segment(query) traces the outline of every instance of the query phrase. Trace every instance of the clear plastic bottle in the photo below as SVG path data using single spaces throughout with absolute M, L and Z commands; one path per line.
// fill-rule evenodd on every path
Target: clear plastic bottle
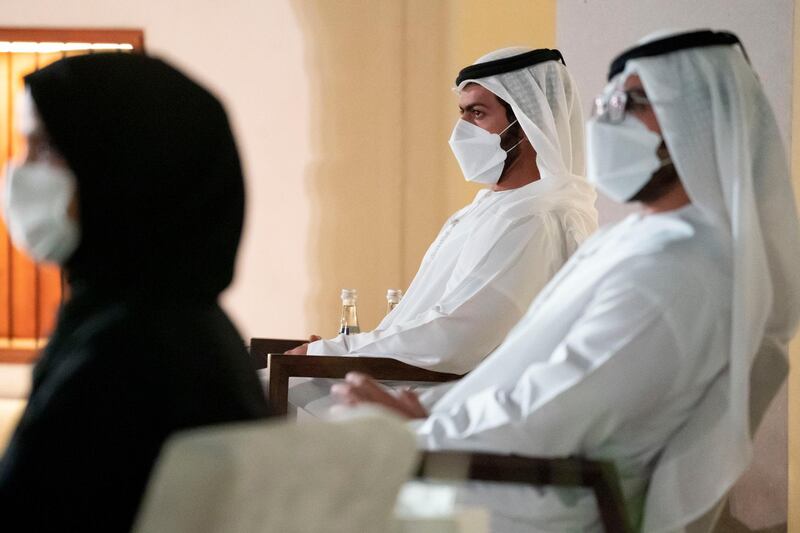
M 357 293 L 356 289 L 342 289 L 341 293 L 342 309 L 339 333 L 347 335 L 361 332 L 358 322 L 357 311 Z
M 391 312 L 400 302 L 403 295 L 403 291 L 399 289 L 388 289 L 386 294 L 387 304 L 387 314 Z

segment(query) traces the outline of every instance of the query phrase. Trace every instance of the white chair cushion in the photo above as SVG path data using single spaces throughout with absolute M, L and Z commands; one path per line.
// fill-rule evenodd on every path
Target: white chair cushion
M 190 431 L 177 435 L 167 443 L 157 464 L 134 531 L 141 533 L 208 533 L 215 532 L 238 533 L 270 532 L 283 533 L 352 533 L 389 531 L 391 514 L 399 488 L 409 475 L 415 460 L 414 437 L 401 421 L 380 414 L 372 416 L 339 422 L 319 422 L 300 425 L 290 422 L 248 423 Z

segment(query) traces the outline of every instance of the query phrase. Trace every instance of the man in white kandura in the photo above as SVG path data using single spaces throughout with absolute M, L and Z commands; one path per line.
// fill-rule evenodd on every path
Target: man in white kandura
M 512 48 L 492 52 L 460 72 L 455 82 L 461 114 L 449 142 L 467 180 L 486 184 L 471 204 L 452 215 L 428 250 L 403 300 L 373 331 L 311 342 L 286 353 L 297 355 L 367 355 L 388 356 L 419 367 L 458 374 L 469 372 L 498 346 L 535 297 L 581 243 L 596 230 L 595 192 L 584 178 L 584 149 L 583 120 L 576 86 L 557 50 Z M 332 403 L 328 398 L 330 381 L 313 380 L 290 388 L 289 403 L 317 413 Z
M 486 361 L 459 382 L 432 389 L 439 401 L 420 402 L 412 392 L 389 394 L 364 375 L 352 374 L 333 391 L 349 403 L 380 402 L 412 418 L 420 447 L 427 449 L 461 449 L 540 456 L 578 455 L 615 462 L 633 523 L 648 532 L 681 531 L 710 517 L 751 458 L 751 432 L 785 375 L 787 347 L 800 315 L 800 274 L 793 263 L 800 257 L 800 235 L 785 154 L 773 112 L 736 36 L 707 30 L 653 37 L 622 54 L 612 64 L 607 89 L 597 100 L 587 130 L 589 179 L 614 200 L 642 202 L 644 209 L 587 241 L 535 300 L 527 314 Z M 463 491 L 462 498 L 489 506 L 495 532 L 601 530 L 592 493 L 473 485 Z

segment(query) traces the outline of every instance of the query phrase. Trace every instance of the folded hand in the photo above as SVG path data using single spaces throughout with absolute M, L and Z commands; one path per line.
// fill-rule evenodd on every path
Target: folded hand
M 364 403 L 374 403 L 384 406 L 409 419 L 422 418 L 427 417 L 427 412 L 420 402 L 417 395 L 410 390 L 402 390 L 396 393 L 389 392 L 378 384 L 372 377 L 356 372 L 349 372 L 345 378 L 345 383 L 333 385 L 331 391 L 341 402 L 350 405 L 356 405 Z
M 283 353 L 286 355 L 307 355 L 307 351 L 308 349 L 309 343 L 305 343 Z M 312 342 L 319 340 L 321 340 L 321 337 L 317 335 L 312 335 L 309 337 L 309 341 Z

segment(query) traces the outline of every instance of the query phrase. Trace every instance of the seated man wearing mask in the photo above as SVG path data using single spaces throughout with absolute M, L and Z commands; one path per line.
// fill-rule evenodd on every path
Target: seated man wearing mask
M 472 373 L 457 383 L 433 389 L 439 398 L 423 403 L 411 392 L 390 395 L 364 375 L 352 374 L 334 391 L 348 403 L 380 402 L 411 418 L 421 448 L 458 449 L 539 456 L 577 456 L 614 461 L 633 520 L 646 532 L 683 531 L 687 524 L 709 517 L 751 459 L 751 432 L 785 375 L 787 347 L 800 315 L 800 275 L 793 263 L 800 254 L 800 237 L 786 159 L 773 112 L 736 36 L 724 32 L 700 31 L 650 38 L 612 62 L 607 89 L 596 101 L 596 111 L 588 126 L 588 173 L 599 189 L 617 201 L 641 201 L 644 209 L 587 241 L 541 293 L 501 346 Z M 493 511 L 493 531 L 598 531 L 597 507 L 590 493 L 480 485 L 465 489 L 463 499 L 484 503 Z
M 584 169 L 583 121 L 577 89 L 557 50 L 512 48 L 492 52 L 460 72 L 456 80 L 460 115 L 449 142 L 467 180 L 487 185 L 470 204 L 450 217 L 429 249 L 403 300 L 373 331 L 311 342 L 288 352 L 295 355 L 386 355 L 418 367 L 459 374 L 468 373 L 497 346 L 521 317 L 533 299 L 580 244 L 596 229 L 595 193 L 582 176 Z M 289 401 L 312 412 L 321 412 L 330 405 L 328 380 L 313 380 L 291 387 Z
M 266 403 L 240 336 L 218 304 L 218 295 L 231 282 L 243 219 L 244 190 L 239 160 L 225 112 L 214 96 L 162 61 L 137 54 L 96 54 L 63 59 L 26 77 L 27 96 L 21 119 L 28 146 L 27 159 L 7 175 L 3 200 L 5 220 L 13 241 L 35 260 L 61 264 L 70 283 L 70 293 L 59 314 L 56 326 L 35 370 L 28 406 L 0 463 L 0 520 L 5 531 L 129 531 L 152 467 L 167 436 L 185 428 L 265 417 Z

